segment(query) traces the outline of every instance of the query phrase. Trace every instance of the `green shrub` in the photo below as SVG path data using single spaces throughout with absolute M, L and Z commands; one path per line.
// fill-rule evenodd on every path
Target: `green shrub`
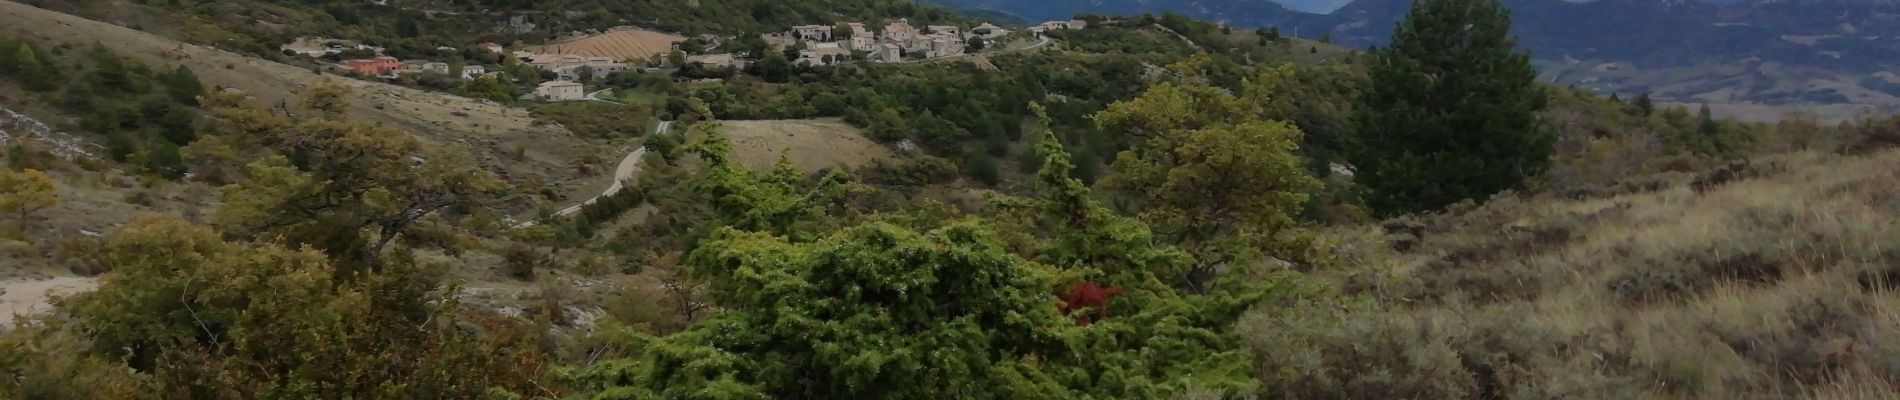
M 516 244 L 507 248 L 504 253 L 503 273 L 512 278 L 524 281 L 531 281 L 535 279 L 535 270 L 541 262 L 542 256 L 540 252 L 532 246 L 524 244 Z
M 1717 249 L 1694 249 L 1642 260 L 1637 264 L 1628 266 L 1626 271 L 1610 280 L 1608 288 L 1624 301 L 1651 302 L 1694 293 L 1721 283 L 1769 284 L 1779 280 L 1784 274 L 1785 256 L 1758 250 L 1739 253 L 1724 254 Z

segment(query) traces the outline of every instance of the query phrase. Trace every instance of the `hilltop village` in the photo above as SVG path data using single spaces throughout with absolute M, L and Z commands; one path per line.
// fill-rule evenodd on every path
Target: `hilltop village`
M 279 47 L 286 55 L 301 56 L 323 64 L 317 69 L 345 75 L 386 80 L 432 76 L 471 81 L 489 77 L 535 88 L 519 97 L 532 100 L 565 101 L 586 99 L 583 82 L 637 69 L 646 72 L 674 70 L 690 65 L 703 68 L 744 69 L 766 56 L 743 51 L 718 52 L 720 44 L 740 39 L 705 36 L 689 39 L 713 45 L 693 49 L 699 54 L 691 54 L 681 47 L 687 37 L 630 27 L 620 27 L 601 32 L 577 32 L 547 45 L 523 45 L 512 48 L 493 42 L 478 43 L 473 49 L 497 55 L 495 64 L 457 63 L 419 59 L 403 59 L 385 54 L 382 47 L 349 39 L 303 38 Z M 898 63 L 955 57 L 991 49 L 1024 33 L 1037 40 L 1050 30 L 1084 29 L 1088 23 L 1080 20 L 1050 21 L 1016 30 L 985 22 L 969 28 L 955 25 L 916 25 L 901 17 L 877 27 L 861 22 L 792 26 L 788 30 L 758 35 L 770 51 L 784 54 L 793 66 L 816 67 L 858 62 Z M 504 70 L 516 65 L 530 66 L 546 78 L 526 83 L 519 76 L 503 75 Z M 443 46 L 436 50 L 448 54 L 464 50 Z

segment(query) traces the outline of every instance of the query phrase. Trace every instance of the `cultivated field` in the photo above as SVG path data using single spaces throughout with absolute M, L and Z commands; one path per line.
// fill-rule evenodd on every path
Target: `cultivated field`
M 835 166 L 856 167 L 875 159 L 888 157 L 892 154 L 887 148 L 865 137 L 859 129 L 837 119 L 799 120 L 721 121 L 720 131 L 732 142 L 734 156 L 748 166 L 757 169 L 770 168 L 780 157 L 781 151 L 786 152 L 795 165 L 803 171 L 812 172 Z
M 671 51 L 671 45 L 686 39 L 682 36 L 653 31 L 622 27 L 601 34 L 557 42 L 542 46 L 529 47 L 528 51 L 546 54 L 569 54 L 587 56 L 607 57 L 619 60 L 642 60 Z
M 1896 109 L 1893 105 L 1859 104 L 1803 104 L 1779 105 L 1732 103 L 1709 103 L 1713 117 L 1740 121 L 1772 123 L 1793 118 L 1809 119 L 1823 124 L 1837 124 L 1841 122 L 1859 120 L 1864 118 L 1879 117 L 1893 114 Z M 1692 111 L 1698 109 L 1703 103 L 1658 102 L 1659 107 L 1684 107 Z
M 1625 97 L 1647 92 L 1659 100 L 1685 105 L 1693 110 L 1705 103 L 1710 104 L 1715 116 L 1753 122 L 1777 122 L 1794 112 L 1807 118 L 1830 123 L 1889 114 L 1900 108 L 1900 97 L 1886 93 L 1887 88 L 1900 83 L 1900 77 L 1887 74 L 1862 75 L 1755 60 L 1659 68 L 1646 68 L 1624 62 L 1570 59 L 1559 61 L 1536 61 L 1541 80 L 1554 84 L 1575 86 L 1603 93 L 1623 93 Z

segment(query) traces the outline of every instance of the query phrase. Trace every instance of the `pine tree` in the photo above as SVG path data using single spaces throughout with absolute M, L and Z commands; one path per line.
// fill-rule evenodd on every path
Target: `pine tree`
M 1721 133 L 1721 125 L 1714 119 L 1710 106 L 1706 103 L 1701 105 L 1698 115 L 1697 142 L 1706 143 L 1705 150 L 1715 154 L 1721 154 L 1726 152 L 1725 146 L 1720 137 Z
M 58 87 L 58 69 L 41 53 L 33 47 L 22 42 L 14 52 L 12 60 L 16 74 L 19 79 L 28 90 L 39 92 L 49 91 Z
M 1548 166 L 1554 135 L 1539 125 L 1534 114 L 1545 107 L 1548 95 L 1537 85 L 1528 55 L 1514 50 L 1515 40 L 1509 34 L 1510 16 L 1497 0 L 1422 0 L 1414 3 L 1406 19 L 1399 23 L 1390 46 L 1377 51 L 1370 72 L 1372 87 L 1361 97 L 1356 118 L 1361 127 L 1348 152 L 1366 190 L 1367 203 L 1384 216 L 1438 208 L 1466 199 L 1481 199 L 1522 182 L 1527 177 L 1539 174 Z
M 1632 105 L 1636 108 L 1640 115 L 1647 116 L 1651 115 L 1654 111 L 1654 103 L 1649 93 L 1644 93 L 1632 101 Z
M 192 71 L 180 64 L 173 71 L 163 76 L 167 94 L 179 103 L 195 106 L 199 104 L 197 97 L 203 94 L 204 88 L 201 82 Z
M 172 179 L 176 179 L 183 176 L 186 171 L 183 159 L 178 146 L 170 141 L 162 138 L 152 140 L 152 142 L 145 160 L 147 169 L 161 176 Z

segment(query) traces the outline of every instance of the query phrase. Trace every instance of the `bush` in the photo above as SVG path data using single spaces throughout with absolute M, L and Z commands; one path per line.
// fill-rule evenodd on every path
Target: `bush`
M 866 182 L 877 185 L 911 187 L 918 187 L 949 182 L 957 177 L 957 168 L 949 162 L 940 158 L 928 156 L 919 156 L 899 161 L 890 161 L 881 158 L 873 160 L 858 172 Z
M 680 148 L 682 143 L 679 135 L 663 134 L 649 135 L 643 142 L 643 146 L 653 153 L 661 155 L 665 159 L 670 161 L 677 157 Z
M 977 181 L 985 185 L 993 186 L 1001 182 L 1000 171 L 993 157 L 988 156 L 987 154 L 978 153 L 972 155 L 967 162 L 968 174 Z
M 503 254 L 503 272 L 506 276 L 523 281 L 532 281 L 536 278 L 535 270 L 541 262 L 542 256 L 540 252 L 532 246 L 524 244 L 516 244 L 508 247 Z
M 1645 260 L 1638 264 L 1628 266 L 1629 270 L 1610 280 L 1608 288 L 1623 300 L 1635 302 L 1650 302 L 1693 293 L 1723 283 L 1769 284 L 1781 279 L 1784 273 L 1785 257 L 1758 251 L 1726 254 L 1716 249 L 1701 249 L 1694 251 L 1680 252 Z

